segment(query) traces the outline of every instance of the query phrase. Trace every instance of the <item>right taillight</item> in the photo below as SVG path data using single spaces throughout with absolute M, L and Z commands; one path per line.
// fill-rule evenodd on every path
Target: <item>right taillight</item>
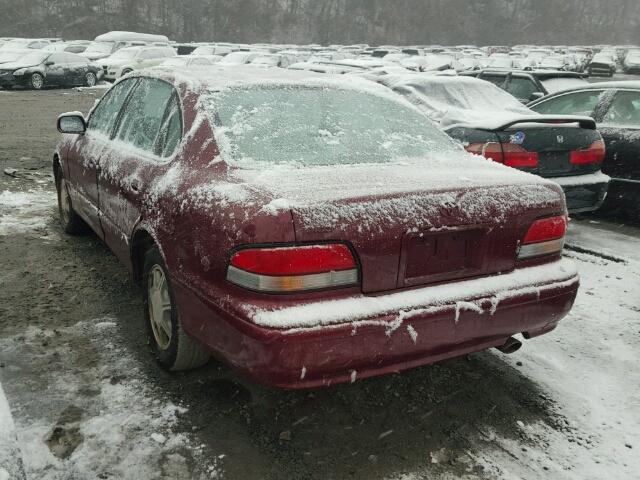
M 528 151 L 519 145 L 510 143 L 486 142 L 488 143 L 473 143 L 465 147 L 468 152 L 477 154 L 496 162 L 515 168 L 536 168 L 538 165 L 538 153 Z
M 565 216 L 555 216 L 536 220 L 530 227 L 523 240 L 518 253 L 518 260 L 523 260 L 542 256 L 558 254 L 562 251 L 567 227 L 567 220 Z
M 599 140 L 592 143 L 588 149 L 572 151 L 570 154 L 570 162 L 575 165 L 580 165 L 596 163 L 600 163 L 604 161 L 606 151 L 604 140 Z

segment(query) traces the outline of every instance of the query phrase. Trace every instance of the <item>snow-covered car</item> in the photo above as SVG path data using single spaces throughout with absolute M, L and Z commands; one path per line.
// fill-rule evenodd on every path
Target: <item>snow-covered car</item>
M 163 61 L 160 65 L 162 67 L 172 67 L 177 68 L 184 67 L 211 66 L 221 61 L 224 57 L 217 55 L 199 55 L 197 56 L 185 55 L 183 56 L 177 56 L 171 57 Z
M 445 132 L 462 143 L 468 151 L 482 155 L 496 162 L 529 172 L 557 182 L 564 189 L 569 213 L 576 213 L 596 210 L 601 206 L 606 196 L 610 178 L 601 172 L 601 166 L 605 156 L 605 145 L 593 119 L 585 116 L 540 115 L 520 103 L 513 97 L 491 83 L 468 77 L 446 77 L 416 74 L 412 75 L 383 77 L 378 81 L 405 97 L 441 126 Z
M 157 66 L 167 59 L 176 56 L 175 51 L 170 47 L 159 47 L 139 46 L 137 47 L 126 47 L 118 50 L 112 55 L 99 61 L 103 68 L 105 79 L 111 81 L 115 80 L 135 70 L 148 67 Z
M 24 54 L 18 59 L 0 64 L 0 87 L 9 88 L 16 86 L 26 87 L 38 90 L 50 86 L 94 86 L 102 75 L 100 67 L 81 56 L 69 53 L 52 53 L 39 50 L 31 50 L 31 53 Z
M 52 43 L 42 48 L 43 51 L 52 52 L 65 52 L 69 53 L 80 54 L 84 52 L 91 43 L 92 42 L 86 41 L 72 41 L 70 42 L 58 42 Z
M 120 49 L 133 46 L 156 46 L 167 47 L 170 45 L 169 40 L 166 36 L 162 35 L 123 31 L 113 31 L 98 35 L 82 54 L 84 56 L 94 61 L 109 57 Z
M 522 333 L 527 339 L 552 331 L 572 307 L 578 288 L 578 274 L 572 263 L 561 256 L 566 227 L 566 206 L 561 188 L 553 182 L 499 165 L 464 151 L 411 104 L 384 87 L 356 77 L 319 75 L 276 68 L 261 70 L 249 66 L 215 67 L 176 72 L 161 69 L 135 73 L 114 84 L 85 119 L 78 111 L 62 114 L 57 127 L 64 134 L 55 152 L 53 167 L 59 198 L 60 219 L 65 232 L 79 232 L 87 223 L 141 282 L 148 336 L 155 358 L 165 369 L 178 370 L 200 366 L 212 355 L 262 383 L 285 388 L 310 388 L 390 373 L 493 347 L 512 354 L 522 344 L 511 335 Z
M 590 75 L 595 76 L 612 76 L 616 73 L 617 67 L 617 62 L 613 53 L 607 52 L 602 52 L 595 54 L 588 66 L 587 69 Z
M 640 152 L 640 82 L 635 81 L 601 82 L 582 87 L 565 90 L 544 98 L 529 105 L 531 109 L 542 114 L 573 114 L 586 115 L 595 119 L 598 129 L 604 140 L 606 149 L 606 156 L 602 165 L 602 171 L 611 177 L 609 191 L 603 207 L 605 211 L 615 210 L 635 221 L 640 220 Z
M 529 102 L 564 89 L 586 85 L 588 82 L 585 75 L 574 72 L 559 71 L 553 70 L 510 71 L 487 69 L 483 70 L 470 72 L 464 72 L 463 75 L 473 76 L 490 82 L 506 91 L 525 104 Z
M 630 54 L 625 58 L 623 66 L 625 74 L 636 74 L 640 73 L 640 52 L 635 52 Z
M 208 56 L 215 55 L 225 56 L 233 52 L 233 48 L 227 45 L 217 45 L 203 45 L 199 46 L 193 50 L 190 54 L 194 56 L 199 55 L 204 55 Z
M 28 54 L 34 53 L 34 50 L 30 49 L 18 49 L 16 50 L 0 50 L 0 64 L 4 63 L 13 62 L 19 60 L 23 57 Z
M 10 40 L 4 43 L 0 46 L 0 50 L 32 49 L 40 49 L 52 43 L 50 40 L 44 39 L 32 39 L 18 38 L 16 39 Z
M 220 63 L 223 65 L 243 65 L 251 62 L 255 58 L 263 54 L 261 52 L 251 51 L 239 51 L 235 52 L 232 52 L 227 55 L 223 57 Z
M 542 59 L 538 64 L 538 68 L 543 69 L 553 70 L 560 71 L 573 71 L 575 67 L 566 56 L 549 56 Z

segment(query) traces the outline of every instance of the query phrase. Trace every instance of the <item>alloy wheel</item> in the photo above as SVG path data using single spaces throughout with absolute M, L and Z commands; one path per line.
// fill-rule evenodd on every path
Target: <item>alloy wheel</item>
M 149 317 L 152 330 L 154 337 L 159 349 L 164 350 L 168 348 L 171 341 L 172 333 L 172 309 L 168 286 L 167 279 L 163 270 L 159 265 L 154 265 L 149 271 L 147 284 Z

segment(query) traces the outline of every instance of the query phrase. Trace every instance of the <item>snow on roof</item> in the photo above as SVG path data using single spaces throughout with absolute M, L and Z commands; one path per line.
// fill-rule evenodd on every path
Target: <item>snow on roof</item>
M 461 76 L 439 76 L 419 74 L 410 74 L 406 75 L 389 75 L 381 77 L 378 81 L 404 97 L 416 106 L 430 118 L 444 126 L 460 123 L 483 122 L 489 119 L 493 119 L 500 122 L 507 121 L 513 117 L 536 116 L 537 114 L 521 104 L 517 99 L 489 82 L 471 77 Z
M 115 42 L 116 41 L 135 41 L 158 42 L 169 42 L 168 36 L 162 35 L 150 34 L 124 31 L 112 31 L 100 35 L 95 38 L 95 41 Z
M 260 69 L 247 65 L 223 65 L 218 64 L 197 69 L 183 69 L 156 67 L 149 69 L 139 70 L 137 74 L 164 77 L 179 84 L 184 84 L 188 89 L 215 92 L 235 88 L 287 86 L 305 86 L 311 88 L 324 88 L 353 89 L 384 97 L 396 102 L 414 108 L 410 103 L 383 86 L 369 80 L 356 76 L 334 75 L 326 75 L 313 72 L 278 68 L 268 69 Z

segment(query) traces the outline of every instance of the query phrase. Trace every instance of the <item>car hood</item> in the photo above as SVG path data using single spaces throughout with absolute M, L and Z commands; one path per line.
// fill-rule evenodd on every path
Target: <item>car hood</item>
M 31 63 L 27 63 L 16 61 L 11 62 L 1 63 L 0 64 L 0 69 L 5 70 L 15 70 L 23 68 L 28 68 L 38 66 Z
M 133 62 L 129 61 L 131 60 L 111 59 L 107 57 L 108 58 L 101 59 L 100 62 L 103 66 L 104 65 L 111 67 L 119 67 Z

